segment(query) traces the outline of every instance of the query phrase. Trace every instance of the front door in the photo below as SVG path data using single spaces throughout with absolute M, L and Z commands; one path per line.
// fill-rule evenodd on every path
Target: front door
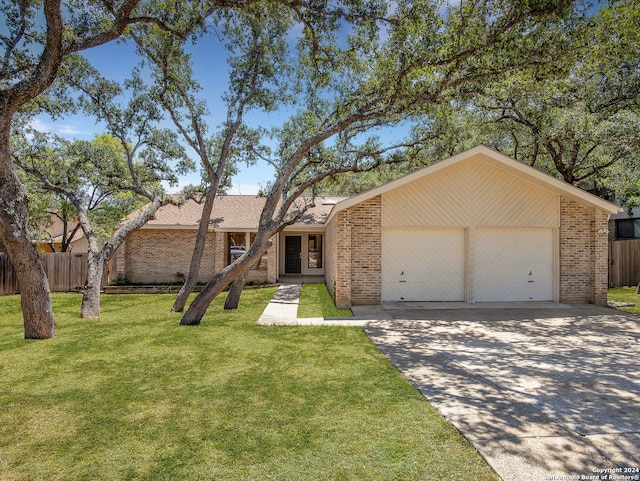
M 294 273 L 301 274 L 301 266 L 302 236 L 285 236 L 285 273 Z

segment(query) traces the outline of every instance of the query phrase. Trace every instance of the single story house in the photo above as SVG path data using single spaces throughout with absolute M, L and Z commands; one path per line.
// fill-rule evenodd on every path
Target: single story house
M 141 228 L 133 232 L 117 250 L 110 270 L 112 277 L 122 276 L 134 283 L 167 283 L 181 280 L 188 272 L 203 206 L 192 199 L 179 206 L 168 204 L 157 210 L 155 217 Z M 298 223 L 288 227 L 283 234 L 274 238 L 259 264 L 249 272 L 247 280 L 256 283 L 275 283 L 284 274 L 324 275 L 323 256 L 325 252 L 322 239 L 324 223 L 335 204 L 346 197 L 316 199 L 315 206 L 307 210 Z M 265 202 L 265 198 L 249 195 L 224 195 L 216 198 L 210 220 L 208 233 L 198 281 L 205 282 L 240 255 L 250 246 L 257 230 L 260 215 Z M 306 257 L 306 262 L 301 261 L 303 251 Z
M 393 301 L 453 301 L 470 303 L 492 301 L 540 301 L 606 303 L 608 279 L 608 217 L 620 211 L 619 207 L 481 145 L 472 149 L 351 198 L 323 198 L 299 222 L 284 229 L 273 241 L 261 264 L 252 270 L 249 280 L 274 282 L 283 275 L 321 275 L 339 308 Z M 173 280 L 188 269 L 199 218 L 199 205 L 190 201 L 180 208 L 171 205 L 161 208 L 155 220 L 133 233 L 116 255 L 113 273 L 126 275 L 131 281 L 154 282 Z M 201 277 L 204 281 L 249 246 L 264 200 L 254 196 L 225 196 L 216 200 Z

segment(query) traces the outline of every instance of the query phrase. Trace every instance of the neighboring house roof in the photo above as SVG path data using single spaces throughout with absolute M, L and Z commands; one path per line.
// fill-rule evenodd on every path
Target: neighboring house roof
M 86 252 L 88 243 L 81 228 L 79 228 L 73 233 L 74 230 L 79 223 L 75 220 L 71 220 L 67 222 L 67 239 L 64 238 L 64 223 L 56 214 L 51 214 L 51 224 L 45 229 L 46 235 L 42 234 L 37 238 L 32 239 L 39 252 L 54 252 L 61 249 L 63 241 L 67 241 L 67 251 Z
M 329 218 L 339 212 L 369 199 L 385 193 L 404 185 L 468 159 L 476 157 L 497 166 L 505 171 L 513 174 L 545 189 L 587 205 L 599 208 L 612 214 L 620 212 L 621 208 L 607 201 L 585 191 L 562 181 L 489 148 L 482 144 L 474 148 L 442 161 L 355 196 L 338 203 L 332 211 Z
M 225 195 L 215 198 L 210 224 L 215 229 L 223 231 L 240 230 L 257 230 L 261 213 L 265 203 L 265 198 L 251 195 Z M 155 218 L 147 222 L 143 228 L 152 229 L 196 229 L 199 225 L 203 204 L 190 199 L 179 206 L 169 204 L 162 207 L 156 212 Z M 315 204 L 307 210 L 295 225 L 306 226 L 324 224 L 334 206 L 346 197 L 319 197 L 315 198 Z M 302 198 L 302 202 L 310 201 L 310 198 Z M 126 217 L 129 218 L 135 215 L 137 211 Z
M 51 214 L 51 225 L 45 229 L 51 239 L 43 242 L 45 243 L 54 242 L 55 243 L 62 243 L 64 232 L 64 223 L 57 215 Z M 82 229 L 78 229 L 70 240 L 68 239 L 69 242 L 75 242 L 85 237 Z M 67 236 L 71 235 L 73 229 L 77 226 L 78 222 L 76 221 L 67 221 Z

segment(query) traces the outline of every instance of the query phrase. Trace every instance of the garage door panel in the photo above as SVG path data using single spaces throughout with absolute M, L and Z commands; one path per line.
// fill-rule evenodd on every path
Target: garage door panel
M 464 230 L 455 228 L 385 228 L 383 234 L 382 257 L 382 301 L 464 301 L 465 249 Z
M 473 284 L 474 300 L 478 302 L 489 301 L 544 301 L 553 299 L 553 233 L 551 229 L 526 229 L 490 228 L 476 230 L 474 241 L 474 271 Z

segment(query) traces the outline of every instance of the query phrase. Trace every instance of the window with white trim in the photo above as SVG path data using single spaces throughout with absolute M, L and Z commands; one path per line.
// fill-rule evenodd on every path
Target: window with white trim
M 322 234 L 308 234 L 308 263 L 307 267 L 310 269 L 321 269 L 323 264 L 322 253 Z

